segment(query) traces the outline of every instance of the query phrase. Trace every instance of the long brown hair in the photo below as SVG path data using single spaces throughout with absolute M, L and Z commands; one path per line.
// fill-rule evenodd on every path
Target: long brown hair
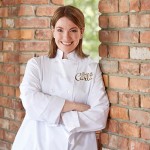
M 84 17 L 83 13 L 77 8 L 73 6 L 69 5 L 65 6 L 63 6 L 58 8 L 55 12 L 52 18 L 51 17 L 51 21 L 50 25 L 51 29 L 55 28 L 55 26 L 58 20 L 63 17 L 66 17 L 79 27 L 80 29 L 84 29 L 85 26 Z M 50 49 L 48 53 L 48 56 L 51 58 L 55 58 L 57 52 L 57 48 L 58 48 L 55 42 L 55 41 L 54 37 L 52 37 L 50 45 Z M 84 58 L 88 56 L 89 55 L 84 54 L 82 50 L 82 38 L 81 38 L 78 45 L 77 46 L 75 50 L 77 54 L 80 58 Z

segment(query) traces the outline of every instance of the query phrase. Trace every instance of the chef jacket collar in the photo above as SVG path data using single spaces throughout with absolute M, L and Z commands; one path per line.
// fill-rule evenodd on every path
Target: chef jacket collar
M 77 55 L 75 51 L 75 50 L 71 52 L 67 55 L 68 60 L 74 60 L 75 61 L 80 59 Z M 57 49 L 56 59 L 57 58 L 58 59 L 62 59 L 63 57 L 63 51 L 59 49 Z

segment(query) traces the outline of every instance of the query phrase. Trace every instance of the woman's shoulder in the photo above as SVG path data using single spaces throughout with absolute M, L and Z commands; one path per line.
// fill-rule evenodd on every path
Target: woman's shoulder
M 95 60 L 89 56 L 85 58 L 84 58 L 82 62 L 87 65 L 93 65 L 91 66 L 96 65 L 97 66 L 99 62 L 96 60 Z
M 40 66 L 44 64 L 46 62 L 50 60 L 50 58 L 46 55 L 42 55 L 44 56 L 33 57 L 28 60 L 27 64 L 31 64 Z

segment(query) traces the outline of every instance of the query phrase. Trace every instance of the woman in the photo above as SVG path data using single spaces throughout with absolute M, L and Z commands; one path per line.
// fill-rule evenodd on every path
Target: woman
M 51 42 L 50 50 L 48 56 L 44 56 L 33 58 L 28 61 L 24 77 L 20 87 L 22 102 L 26 112 L 26 115 L 17 135 L 13 145 L 12 150 L 97 150 L 95 131 L 105 128 L 108 112 L 109 105 L 98 64 L 93 61 L 86 55 L 82 52 L 82 39 L 84 31 L 84 16 L 80 10 L 72 6 L 62 6 L 57 9 L 51 20 L 51 25 L 53 34 L 53 38 Z

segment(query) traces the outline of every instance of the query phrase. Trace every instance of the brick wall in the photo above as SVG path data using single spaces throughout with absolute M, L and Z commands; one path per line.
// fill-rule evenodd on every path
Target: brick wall
M 4 0 L 0 0 L 0 150 L 11 150 L 11 145 L 17 132 L 22 120 L 24 116 L 24 112 L 19 96 L 20 95 L 18 86 L 19 86 L 21 80 L 24 73 L 25 67 L 27 60 L 35 55 L 42 55 L 46 53 L 49 49 L 49 40 L 51 37 L 50 22 L 50 18 L 57 7 L 63 4 L 63 0 Z
M 99 9 L 102 14 L 99 18 L 99 23 L 102 29 L 100 32 L 100 40 L 102 43 L 99 48 L 99 52 L 102 59 L 100 63 L 101 64 L 104 78 L 108 93 L 111 105 L 110 113 L 107 127 L 100 136 L 103 147 L 110 149 L 149 150 L 150 146 L 150 117 L 149 113 L 150 103 L 150 52 L 150 0 L 101 0 L 99 4 Z M 27 60 L 36 55 L 43 55 L 49 50 L 49 40 L 51 37 L 51 30 L 49 29 L 50 17 L 58 6 L 64 4 L 63 0 L 0 0 L 0 80 L 0 149 L 6 150 L 10 150 L 14 138 L 24 116 L 24 111 L 19 98 L 19 91 L 18 87 L 23 76 Z M 98 133 L 96 138 L 99 138 Z
M 108 123 L 106 128 L 101 135 L 101 141 L 103 149 L 124 150 L 150 150 L 150 0 L 99 0 L 99 11 L 102 13 L 99 17 L 99 24 L 102 29 L 99 33 L 99 38 L 102 43 L 99 48 L 99 53 L 102 58 L 100 62 L 102 69 L 106 87 L 111 105 Z

